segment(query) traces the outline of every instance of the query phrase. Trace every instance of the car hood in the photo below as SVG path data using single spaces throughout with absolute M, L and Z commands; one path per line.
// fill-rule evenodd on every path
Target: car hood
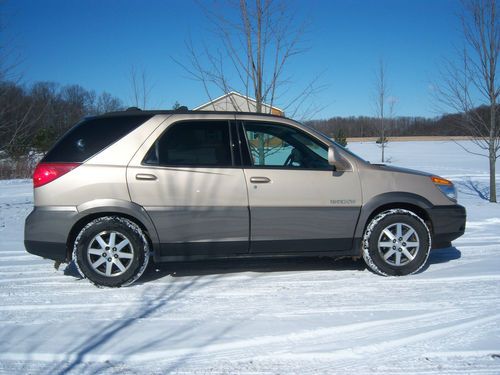
M 394 166 L 390 166 L 385 164 L 371 164 L 371 167 L 378 170 L 383 170 L 383 171 L 399 173 L 409 174 L 423 176 L 433 176 L 430 173 L 416 170 L 398 167 Z

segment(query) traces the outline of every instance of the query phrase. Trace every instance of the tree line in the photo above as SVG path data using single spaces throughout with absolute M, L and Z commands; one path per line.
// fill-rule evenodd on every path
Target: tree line
M 121 100 L 106 92 L 98 94 L 92 90 L 88 90 L 79 85 L 68 85 L 62 86 L 53 82 L 40 82 L 27 86 L 21 85 L 14 82 L 2 81 L 0 85 L 0 159 L 5 158 L 18 159 L 26 156 L 30 152 L 46 152 L 55 141 L 72 126 L 85 116 L 96 115 L 111 111 L 122 110 L 124 106 Z M 449 114 L 434 118 L 404 116 L 385 119 L 386 136 L 463 136 L 470 135 L 461 124 L 462 114 Z M 380 137 L 380 117 L 352 116 L 350 117 L 334 117 L 322 120 L 309 120 L 307 124 L 333 138 L 340 136 L 349 137 Z M 486 118 L 489 113 L 489 108 L 483 107 L 480 111 Z
M 64 133 L 72 126 L 85 116 L 94 115 L 122 109 L 123 105 L 122 101 L 106 92 L 98 94 L 94 91 L 86 89 L 79 85 L 66 85 L 62 86 L 53 82 L 39 82 L 28 86 L 8 81 L 0 81 L 0 159 L 9 158 L 16 160 L 23 159 L 30 151 L 45 152 Z
M 470 135 L 464 127 L 460 125 L 462 116 L 458 114 L 449 114 L 433 118 L 405 116 L 384 119 L 385 125 L 385 137 L 410 136 L 466 136 Z M 329 119 L 319 120 L 313 120 L 305 122 L 310 126 L 324 133 L 332 138 L 338 137 L 340 133 L 346 137 L 381 137 L 381 122 L 379 117 L 359 116 L 351 116 L 349 117 L 333 117 Z

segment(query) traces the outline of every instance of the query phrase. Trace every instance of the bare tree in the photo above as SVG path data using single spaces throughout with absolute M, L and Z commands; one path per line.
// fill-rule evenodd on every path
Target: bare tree
M 217 7 L 217 3 L 200 4 L 211 23 L 216 40 L 216 46 L 206 44 L 202 47 L 196 47 L 190 39 L 186 44 L 189 60 L 187 64 L 174 60 L 186 70 L 191 78 L 201 82 L 208 98 L 211 102 L 213 89 L 223 93 L 234 91 L 240 92 L 247 97 L 253 96 L 255 100 L 255 112 L 270 112 L 277 101 L 285 104 L 283 108 L 289 116 L 294 117 L 299 114 L 306 117 L 319 110 L 317 106 L 307 101 L 324 86 L 318 85 L 318 76 L 295 95 L 290 95 L 291 81 L 292 77 L 286 77 L 286 69 L 291 58 L 305 51 L 301 43 L 306 27 L 305 23 L 297 22 L 296 18 L 289 10 L 285 0 L 227 0 L 221 7 Z M 242 107 L 233 100 L 232 105 L 238 110 L 248 111 L 253 109 L 254 105 L 248 102 Z
M 132 66 L 130 72 L 131 99 L 133 106 L 143 109 L 147 109 L 149 102 L 149 96 L 152 90 L 152 86 L 148 79 L 148 77 L 145 69 L 143 67 L 139 70 L 134 66 Z
M 15 54 L 15 50 L 10 47 L 10 43 L 5 42 L 5 32 L 3 22 L 2 12 L 0 12 L 0 35 L 1 37 L 0 48 L 0 151 L 8 155 L 17 159 L 22 156 L 22 152 L 25 150 L 30 138 L 30 132 L 34 125 L 41 115 L 41 111 L 37 111 L 33 100 L 25 98 L 23 90 L 20 86 L 21 76 L 18 71 L 19 59 Z
M 456 62 L 447 60 L 442 68 L 442 83 L 436 86 L 437 99 L 446 107 L 463 114 L 458 120 L 458 124 L 468 131 L 471 141 L 484 151 L 478 152 L 461 145 L 464 149 L 470 153 L 488 157 L 489 161 L 489 202 L 497 202 L 495 173 L 497 160 L 500 156 L 500 129 L 497 118 L 498 102 L 500 87 L 496 76 L 498 59 L 500 48 L 500 28 L 498 2 L 494 0 L 464 0 L 461 18 L 464 41 L 464 45 Z
M 24 156 L 29 147 L 35 126 L 43 113 L 44 109 L 39 107 L 32 97 L 26 96 L 23 88 L 13 83 L 0 82 L 0 90 L 6 94 L 0 97 L 0 106 L 2 110 L 0 113 L 0 151 L 5 152 L 9 156 L 17 160 Z
M 393 101 L 389 101 L 386 71 L 386 67 L 384 62 L 381 58 L 376 74 L 375 81 L 375 104 L 377 116 L 379 120 L 380 124 L 380 136 L 379 140 L 381 151 L 381 162 L 384 163 L 385 161 L 385 149 L 387 145 L 386 135 L 386 120 L 385 116 L 386 104 L 390 105 L 390 111 L 393 112 L 394 103 Z
M 123 108 L 123 104 L 122 104 L 121 100 L 113 96 L 107 92 L 103 92 L 98 96 L 97 101 L 95 106 L 96 113 L 100 114 L 113 111 L 117 111 Z
M 4 23 L 4 19 L 5 15 L 2 7 L 4 2 L 0 0 L 0 81 L 7 81 L 19 83 L 21 76 L 19 73 L 19 67 L 21 60 L 19 56 L 16 51 L 16 49 L 12 47 L 12 41 L 7 37 Z

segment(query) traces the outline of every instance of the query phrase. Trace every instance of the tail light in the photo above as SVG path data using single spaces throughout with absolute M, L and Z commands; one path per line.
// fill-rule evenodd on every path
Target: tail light
M 69 172 L 74 169 L 80 165 L 80 163 L 39 163 L 35 169 L 33 176 L 33 183 L 35 188 L 40 187 L 51 182 Z

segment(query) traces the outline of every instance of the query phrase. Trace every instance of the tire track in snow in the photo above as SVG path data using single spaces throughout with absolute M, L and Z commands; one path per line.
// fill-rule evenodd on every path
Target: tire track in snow
M 53 274 L 46 276 L 24 277 L 21 276 L 19 277 L 7 279 L 0 279 L 0 284 L 7 283 L 12 283 L 29 282 L 44 281 L 48 281 L 48 279 L 54 276 L 64 277 L 66 278 L 67 277 L 59 274 Z M 61 279 L 61 284 L 67 285 L 65 286 L 72 284 L 66 279 Z
M 0 270 L 0 276 L 6 276 L 11 275 L 11 276 L 15 275 L 19 276 L 28 275 L 35 275 L 44 276 L 48 278 L 59 273 L 52 268 L 52 269 L 48 268 L 44 270 L 44 269 L 40 268 L 41 269 L 21 269 L 15 270 L 17 269 L 9 270 Z
M 427 313 L 400 318 L 375 320 L 358 323 L 302 331 L 302 332 L 279 335 L 271 335 L 200 346 L 154 351 L 147 351 L 131 354 L 107 353 L 98 354 L 90 353 L 85 354 L 80 360 L 84 362 L 103 362 L 108 361 L 141 362 L 172 360 L 176 358 L 194 355 L 199 359 L 204 356 L 211 356 L 216 353 L 220 361 L 236 356 L 240 358 L 243 353 L 246 358 L 246 351 L 251 348 L 261 348 L 268 345 L 295 342 L 301 342 L 305 340 L 315 340 L 321 337 L 331 337 L 339 334 L 356 332 L 397 323 L 402 324 L 415 321 L 415 319 L 431 319 L 455 312 L 455 310 L 446 310 L 437 312 Z M 77 354 L 38 352 L 25 353 L 13 352 L 2 352 L 0 356 L 0 360 L 31 361 L 41 361 L 45 362 L 60 361 L 72 361 L 77 358 Z
M 22 261 L 22 262 L 26 261 L 30 261 L 32 262 L 35 260 L 32 255 L 27 254 L 25 255 L 20 255 L 4 256 L 0 256 L 0 262 L 18 261 Z
M 366 357 L 368 355 L 373 355 L 410 345 L 421 341 L 438 339 L 453 333 L 473 328 L 490 322 L 497 321 L 500 317 L 500 313 L 495 315 L 463 319 L 460 323 L 456 323 L 449 326 L 429 330 L 425 332 L 415 334 L 405 337 L 379 342 L 372 344 L 359 346 L 355 348 L 341 349 L 332 351 L 327 353 L 323 352 L 297 353 L 276 353 L 258 356 L 255 360 L 274 360 L 278 359 L 291 361 L 296 360 L 324 360 L 335 361 L 352 358 L 353 359 Z
M 15 254 L 13 255 L 20 254 L 25 254 L 26 252 L 22 250 L 0 250 L 0 256 L 3 256 L 5 254 L 10 254 L 8 255 Z M 17 246 L 17 243 L 16 244 Z
M 262 342 L 268 352 L 273 354 L 260 354 L 248 346 L 243 354 L 241 350 L 232 350 L 222 353 L 215 353 L 218 359 L 228 361 L 242 360 L 250 357 L 257 365 L 261 360 L 265 363 L 285 363 L 289 364 L 295 360 L 300 368 L 304 368 L 304 361 L 314 361 L 315 365 L 314 373 L 330 373 L 332 369 L 329 363 L 322 372 L 318 370 L 318 361 L 333 362 L 342 360 L 341 373 L 356 373 L 355 369 L 362 358 L 366 365 L 366 357 L 371 354 L 378 355 L 384 351 L 384 357 L 394 356 L 399 361 L 402 355 L 408 357 L 408 346 L 417 342 L 435 339 L 492 322 L 499 318 L 500 314 L 478 318 L 474 315 L 462 316 L 459 323 L 454 323 L 450 325 L 449 316 L 456 316 L 457 310 L 447 310 L 433 317 L 432 314 L 414 315 L 408 318 L 391 319 L 386 325 L 391 325 L 391 329 L 398 332 L 410 332 L 403 338 L 387 339 L 388 332 L 384 324 L 374 325 L 367 325 L 360 323 L 357 330 L 329 329 L 318 329 L 326 333 L 308 337 L 297 335 L 297 340 L 290 336 L 276 351 L 269 345 L 277 343 Z M 327 353 L 311 350 L 311 346 L 328 347 L 348 344 L 371 341 L 376 342 L 359 347 L 334 350 Z M 209 353 L 195 354 L 195 360 L 191 359 L 190 363 L 204 363 L 210 358 L 211 350 Z M 307 353 L 295 352 L 289 352 L 293 347 L 304 348 L 309 348 L 311 351 Z M 427 330 L 423 333 L 410 333 L 414 330 L 421 332 L 422 328 Z M 353 371 L 346 371 L 351 366 L 353 367 Z M 301 375 L 308 372 L 301 369 Z M 427 319 L 426 326 L 421 324 Z M 270 368 L 266 364 L 263 368 Z M 312 343 L 307 341 L 313 339 Z M 437 326 L 441 328 L 433 328 Z
M 33 304 L 29 305 L 25 304 L 21 305 L 10 305 L 0 306 L 0 311 L 29 311 L 52 310 L 75 310 L 84 312 L 85 310 L 94 309 L 112 309 L 118 307 L 132 307 L 137 306 L 143 304 L 143 301 L 120 302 L 116 302 L 108 303 L 90 303 L 80 304 L 76 303 L 70 304 Z
M 50 263 L 37 262 L 30 265 L 29 266 L 29 270 L 34 270 L 39 269 L 41 273 L 45 270 L 52 270 L 55 268 L 51 267 Z M 5 264 L 0 264 L 0 273 L 1 271 L 12 270 L 25 270 L 27 266 L 26 264 L 14 264 L 16 265 L 9 264 L 3 265 Z
M 500 280 L 500 274 L 473 275 L 467 276 L 457 276 L 430 278 L 425 278 L 425 274 L 422 274 L 423 278 L 417 278 L 412 280 L 412 283 L 424 284 L 445 283 L 454 283 L 461 282 L 465 283 L 470 282 L 495 281 Z

